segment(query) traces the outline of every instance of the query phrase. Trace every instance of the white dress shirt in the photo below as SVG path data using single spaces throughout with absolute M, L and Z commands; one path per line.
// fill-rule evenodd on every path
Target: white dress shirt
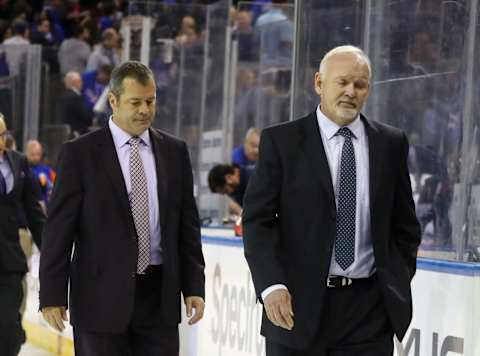
M 0 156 L 0 170 L 3 175 L 4 178 L 6 183 L 6 192 L 7 194 L 11 192 L 13 188 L 14 182 L 14 180 L 13 173 L 5 153 L 4 151 L 4 154 Z
M 369 159 L 368 138 L 366 134 L 364 124 L 358 116 L 353 122 L 346 126 L 353 134 L 352 141 L 355 153 L 356 173 L 356 213 L 355 236 L 355 260 L 345 271 L 335 262 L 335 252 L 333 249 L 330 265 L 329 275 L 338 276 L 344 276 L 352 278 L 365 278 L 371 276 L 375 271 L 375 263 L 371 236 L 370 221 L 370 202 L 369 179 Z M 324 115 L 318 106 L 316 112 L 318 125 L 319 125 L 322 142 L 326 155 L 331 174 L 336 201 L 338 201 L 338 189 L 340 174 L 339 174 L 344 137 L 336 134 L 341 127 Z M 277 289 L 286 289 L 286 285 L 276 284 L 265 289 L 262 293 L 262 298 L 264 301 L 268 294 Z
M 157 180 L 155 159 L 152 148 L 149 130 L 145 130 L 139 137 L 141 140 L 139 147 L 139 153 L 144 167 L 148 188 L 149 217 L 150 247 L 150 264 L 155 265 L 161 264 L 162 260 L 160 243 L 161 237 L 159 204 L 157 190 Z M 124 179 L 127 192 L 130 196 L 131 190 L 131 184 L 129 162 L 131 150 L 131 146 L 128 142 L 132 136 L 115 124 L 110 117 L 109 126 L 112 136 Z

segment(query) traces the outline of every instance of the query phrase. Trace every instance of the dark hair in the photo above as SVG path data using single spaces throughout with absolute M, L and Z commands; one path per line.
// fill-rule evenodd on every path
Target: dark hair
M 223 188 L 226 184 L 225 176 L 229 174 L 234 174 L 234 169 L 239 166 L 233 164 L 217 164 L 209 171 L 208 178 L 208 182 L 211 192 L 216 193 L 217 189 Z
M 12 24 L 12 32 L 16 35 L 24 35 L 26 31 L 29 27 L 28 23 L 24 21 L 20 20 L 16 21 Z
M 150 80 L 154 80 L 154 76 L 152 71 L 146 66 L 140 62 L 136 61 L 127 61 L 114 68 L 111 74 L 110 79 L 110 90 L 118 99 L 124 91 L 123 84 L 123 80 L 128 77 L 133 79 L 145 86 L 147 85 Z

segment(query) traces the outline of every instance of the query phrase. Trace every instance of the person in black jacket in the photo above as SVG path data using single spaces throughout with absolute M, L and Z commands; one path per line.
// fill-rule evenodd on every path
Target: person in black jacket
M 369 93 L 371 74 L 370 60 L 361 49 L 351 46 L 340 46 L 326 54 L 315 77 L 315 91 L 320 97 L 320 104 L 306 117 L 264 129 L 261 134 L 259 160 L 248 184 L 243 203 L 243 226 L 245 253 L 257 294 L 265 308 L 262 324 L 262 333 L 266 338 L 266 356 L 341 356 L 391 356 L 393 352 L 393 335 L 402 340 L 409 326 L 412 315 L 411 282 L 416 270 L 417 249 L 420 242 L 420 226 L 416 217 L 407 162 L 409 147 L 405 133 L 398 129 L 366 118 L 361 112 Z
M 81 94 L 82 86 L 83 86 L 82 79 L 79 73 L 75 72 L 69 72 L 65 75 L 64 82 L 66 89 L 60 98 L 57 108 L 57 120 L 58 120 L 69 125 L 72 131 L 72 136 L 77 137 L 87 132 L 93 121 L 94 115 L 93 111 L 89 108 Z
M 181 314 L 181 294 L 183 294 L 189 323 L 194 324 L 203 317 L 205 288 L 204 260 L 201 248 L 200 222 L 193 192 L 193 175 L 187 147 L 184 142 L 150 126 L 155 117 L 156 99 L 156 87 L 152 71 L 140 62 L 126 61 L 113 71 L 108 95 L 113 114 L 105 127 L 65 143 L 62 147 L 57 166 L 57 175 L 48 209 L 49 214 L 43 236 L 43 249 L 40 264 L 40 307 L 45 318 L 53 328 L 62 331 L 67 317 L 67 294 L 71 297 L 68 304 L 77 356 L 109 355 L 150 355 L 177 356 L 179 347 L 178 325 Z
M 2 114 L 0 114 L 0 244 L 0 348 L 2 356 L 10 356 L 17 355 L 22 344 L 25 340 L 25 335 L 21 325 L 20 310 L 22 299 L 22 279 L 28 270 L 26 258 L 20 244 L 19 228 L 22 224 L 26 224 L 30 231 L 36 244 L 40 248 L 41 234 L 45 220 L 45 216 L 39 203 L 35 180 L 28 166 L 26 158 L 21 154 L 15 151 L 6 149 L 7 126 Z

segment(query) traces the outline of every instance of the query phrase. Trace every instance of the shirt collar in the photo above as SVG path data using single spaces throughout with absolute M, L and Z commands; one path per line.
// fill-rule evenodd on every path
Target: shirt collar
M 325 137 L 329 140 L 335 136 L 335 135 L 341 127 L 333 121 L 324 115 L 320 109 L 320 105 L 318 105 L 316 111 L 317 120 L 321 131 L 325 134 Z M 355 138 L 359 139 L 364 134 L 363 125 L 359 114 L 349 125 L 345 126 L 351 130 Z
M 127 145 L 132 135 L 126 132 L 122 129 L 115 123 L 113 121 L 112 117 L 110 117 L 109 122 L 109 127 L 113 137 L 114 143 L 117 148 L 121 148 L 125 145 Z M 149 131 L 147 128 L 139 137 L 144 145 L 150 146 L 150 138 Z

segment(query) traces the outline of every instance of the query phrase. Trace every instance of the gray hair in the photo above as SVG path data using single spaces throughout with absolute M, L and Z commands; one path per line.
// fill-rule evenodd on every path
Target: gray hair
M 257 128 L 253 127 L 252 127 L 248 129 L 245 136 L 245 140 L 246 140 L 253 134 L 258 134 L 256 135 L 260 136 L 261 130 Z
M 365 52 L 361 49 L 355 46 L 349 45 L 339 46 L 334 48 L 327 53 L 326 53 L 320 63 L 319 70 L 321 77 L 324 77 L 326 69 L 326 63 L 328 59 L 332 56 L 336 54 L 343 53 L 351 53 L 357 55 L 359 61 L 363 61 L 367 66 L 369 71 L 369 80 L 371 79 L 372 75 L 371 63 L 369 58 Z
M 123 84 L 123 80 L 128 77 L 133 79 L 145 86 L 147 85 L 150 80 L 154 80 L 154 75 L 150 68 L 140 62 L 136 61 L 127 61 L 114 68 L 111 74 L 109 86 L 112 93 L 118 98 L 119 98 L 124 91 Z

